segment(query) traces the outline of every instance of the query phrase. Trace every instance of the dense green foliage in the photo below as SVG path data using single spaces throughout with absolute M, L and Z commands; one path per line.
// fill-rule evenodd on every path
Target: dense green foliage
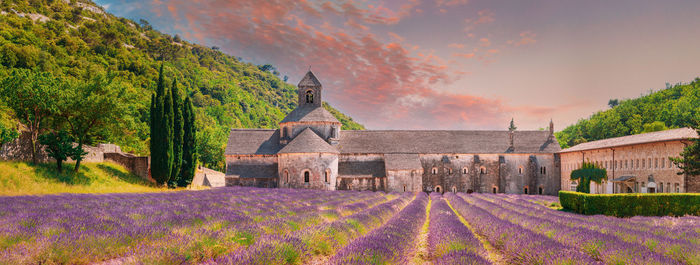
M 688 145 L 680 155 L 680 157 L 675 158 L 670 156 L 671 161 L 681 170 L 676 174 L 681 175 L 700 175 L 700 138 L 696 138 L 691 140 L 692 144 Z M 700 129 L 697 129 L 698 134 L 700 135 Z
M 696 193 L 676 193 L 678 194 L 664 193 L 640 194 L 639 193 L 629 194 L 590 194 L 566 191 L 559 191 L 559 198 L 561 205 L 567 210 L 582 214 L 590 215 L 601 214 L 611 216 L 623 217 L 640 216 L 669 216 L 700 215 L 700 194 Z
M 584 142 L 661 130 L 668 128 L 692 127 L 697 128 L 700 123 L 700 77 L 689 84 L 678 84 L 674 86 L 669 86 L 665 89 L 634 99 L 611 102 L 612 109 L 597 112 L 587 119 L 581 119 L 577 123 L 566 128 L 562 131 L 555 134 L 563 149 Z
M 590 193 L 590 182 L 592 181 L 600 184 L 602 181 L 607 179 L 607 173 L 606 169 L 601 169 L 596 165 L 592 163 L 588 163 L 584 162 L 580 169 L 572 170 L 570 178 L 572 180 L 577 180 L 578 184 L 576 190 L 578 192 L 586 193 Z
M 0 16 L 0 78 L 11 75 L 11 71 L 18 68 L 33 69 L 38 72 L 47 72 L 60 79 L 87 80 L 96 75 L 107 76 L 108 72 L 114 74 L 125 86 L 133 101 L 123 103 L 123 111 L 119 118 L 119 130 L 104 130 L 94 135 L 92 140 L 117 143 L 123 150 L 145 155 L 149 154 L 149 97 L 155 91 L 160 61 L 165 61 L 165 75 L 173 79 L 164 81 L 168 84 L 174 80 L 182 90 L 182 94 L 191 98 L 196 118 L 198 150 L 203 165 L 220 170 L 224 167 L 223 152 L 230 128 L 276 128 L 280 120 L 296 106 L 296 87 L 280 79 L 274 67 L 259 67 L 223 53 L 218 50 L 191 43 L 156 31 L 149 25 L 78 7 L 76 1 L 26 0 L 5 0 L 0 3 L 0 10 L 8 13 Z M 343 129 L 363 129 L 360 125 L 330 107 L 325 105 L 344 125 Z M 21 14 L 41 14 L 48 19 L 44 23 Z M 89 5 L 95 5 L 88 1 L 78 0 Z
M 46 72 L 37 72 L 24 69 L 13 69 L 7 77 L 0 82 L 0 102 L 4 104 L 8 109 L 12 110 L 16 119 L 23 124 L 30 135 L 30 142 L 32 150 L 32 161 L 35 165 L 38 161 L 37 153 L 38 147 L 38 137 L 42 129 L 46 127 L 45 124 L 52 116 L 58 114 L 58 99 L 61 91 L 64 87 L 64 83 L 50 73 Z
M 57 168 L 58 172 L 62 172 L 62 166 L 63 162 L 70 158 L 76 158 L 81 156 L 85 153 L 82 148 L 73 145 L 74 140 L 67 132 L 62 130 L 57 132 L 50 132 L 39 136 L 39 141 L 42 145 L 46 146 L 46 151 L 48 155 L 56 160 Z

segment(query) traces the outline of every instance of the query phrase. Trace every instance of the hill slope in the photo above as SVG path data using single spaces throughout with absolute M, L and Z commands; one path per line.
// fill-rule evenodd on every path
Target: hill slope
M 68 169 L 62 173 L 58 173 L 53 164 L 40 164 L 35 166 L 22 162 L 0 162 L 0 196 L 30 195 L 64 193 L 103 193 L 138 192 L 157 192 L 168 191 L 164 188 L 157 188 L 137 176 L 131 174 L 121 166 L 111 163 L 86 163 L 76 175 Z
M 580 143 L 608 138 L 637 134 L 647 131 L 652 131 L 667 128 L 696 127 L 700 126 L 700 77 L 687 84 L 678 84 L 674 86 L 669 86 L 665 89 L 634 99 L 624 100 L 612 108 L 604 111 L 600 111 L 595 113 L 587 119 L 583 119 L 561 131 L 556 133 L 557 138 L 563 149 Z
M 170 36 L 156 31 L 146 22 L 137 23 L 128 19 L 113 16 L 90 1 L 6 0 L 0 3 L 0 78 L 6 76 L 14 68 L 26 68 L 49 72 L 67 79 L 85 79 L 97 73 L 115 72 L 122 82 L 130 86 L 135 99 L 130 113 L 125 113 L 119 122 L 124 131 L 114 132 L 104 132 L 95 140 L 117 143 L 125 150 L 141 154 L 148 154 L 148 113 L 150 97 L 154 90 L 158 67 L 161 60 L 165 62 L 168 85 L 175 77 L 179 85 L 193 100 L 197 114 L 198 139 L 201 144 L 200 157 L 207 167 L 223 168 L 223 151 L 229 128 L 275 128 L 280 120 L 296 106 L 296 87 L 281 80 L 277 71 L 271 65 L 257 66 L 214 49 L 183 41 L 177 36 Z M 345 129 L 363 129 L 363 127 L 330 106 L 323 105 L 343 123 Z

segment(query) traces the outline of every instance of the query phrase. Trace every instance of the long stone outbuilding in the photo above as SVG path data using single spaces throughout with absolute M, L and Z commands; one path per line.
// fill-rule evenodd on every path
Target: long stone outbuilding
M 599 184 L 591 182 L 591 193 L 665 193 L 700 192 L 700 176 L 678 174 L 681 170 L 668 157 L 679 157 L 684 148 L 693 143 L 689 139 L 698 138 L 697 132 L 689 127 L 613 138 L 583 143 L 560 151 L 562 168 L 561 178 L 562 190 L 575 190 L 578 182 L 570 179 L 571 171 L 581 168 L 583 162 L 596 164 L 599 168 L 605 168 L 609 179 Z
M 560 147 L 555 138 L 551 121 L 548 130 L 540 131 L 417 130 L 380 130 L 342 131 L 340 122 L 322 106 L 322 85 L 310 70 L 298 84 L 298 107 L 281 121 L 278 129 L 231 129 L 225 153 L 227 185 L 234 185 L 331 190 L 362 190 L 410 192 L 421 191 L 434 192 L 466 192 L 530 194 L 545 194 L 556 195 L 561 186 Z

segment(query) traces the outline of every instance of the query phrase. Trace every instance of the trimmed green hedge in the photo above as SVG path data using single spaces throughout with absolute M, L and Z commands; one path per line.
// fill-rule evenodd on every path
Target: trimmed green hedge
M 577 213 L 589 215 L 601 214 L 611 216 L 623 217 L 640 216 L 669 216 L 700 215 L 700 193 L 660 193 L 646 194 L 642 193 L 616 194 L 591 194 L 566 191 L 559 191 L 559 199 L 561 204 L 564 209 Z

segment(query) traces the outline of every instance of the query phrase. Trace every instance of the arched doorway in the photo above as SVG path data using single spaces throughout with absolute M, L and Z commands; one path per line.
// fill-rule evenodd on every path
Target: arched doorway
M 442 193 L 443 192 L 442 187 L 438 185 L 437 187 L 436 185 L 435 191 L 439 193 Z
M 457 189 L 454 185 L 452 188 L 452 192 L 455 193 L 457 192 Z

